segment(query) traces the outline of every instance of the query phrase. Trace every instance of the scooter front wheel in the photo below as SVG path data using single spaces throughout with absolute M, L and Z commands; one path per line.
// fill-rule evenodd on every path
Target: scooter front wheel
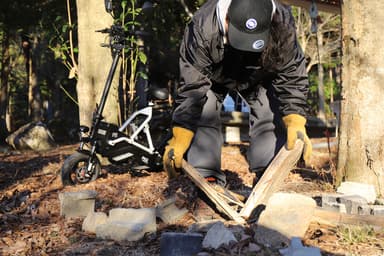
M 71 155 L 65 160 L 61 170 L 61 178 L 63 185 L 72 185 L 88 183 L 88 182 L 96 180 L 100 173 L 101 169 L 101 165 L 97 157 L 92 157 L 88 154 L 83 152 L 76 152 Z

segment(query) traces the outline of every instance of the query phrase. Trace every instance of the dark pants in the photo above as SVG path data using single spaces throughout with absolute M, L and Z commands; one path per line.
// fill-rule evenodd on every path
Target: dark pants
M 249 164 L 249 169 L 254 172 L 258 172 L 259 177 L 286 141 L 286 133 L 278 109 L 278 104 L 272 95 L 264 87 L 260 87 L 257 92 L 247 93 L 241 93 L 242 97 L 246 100 L 250 108 L 249 125 L 249 131 L 250 143 L 247 155 L 247 160 Z M 196 168 L 203 177 L 214 176 L 225 182 L 225 176 L 221 169 L 221 148 L 223 144 L 223 138 L 220 117 L 222 102 L 212 90 L 209 90 L 207 94 L 208 100 L 204 106 L 201 118 L 198 124 L 199 125 L 190 148 L 187 154 L 187 158 L 190 164 Z

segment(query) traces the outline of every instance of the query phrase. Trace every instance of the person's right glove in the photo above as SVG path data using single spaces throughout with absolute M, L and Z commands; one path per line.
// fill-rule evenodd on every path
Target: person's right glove
M 306 118 L 298 114 L 287 114 L 289 115 L 283 117 L 283 121 L 286 127 L 287 131 L 287 147 L 288 151 L 293 149 L 296 142 L 296 140 L 300 139 L 304 141 L 303 158 L 304 160 L 306 165 L 309 165 L 310 158 L 312 153 L 312 144 L 306 133 L 305 125 L 306 123 Z
M 165 147 L 165 151 L 163 157 L 163 164 L 164 168 L 167 172 L 169 179 L 176 178 L 179 174 L 179 170 L 182 166 L 182 160 L 185 153 L 189 148 L 195 133 L 185 128 L 175 126 L 172 129 L 173 137 L 168 141 L 168 145 Z

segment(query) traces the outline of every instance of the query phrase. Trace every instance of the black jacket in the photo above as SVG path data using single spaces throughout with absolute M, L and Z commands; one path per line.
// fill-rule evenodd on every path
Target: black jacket
M 268 48 L 268 53 L 263 54 L 237 51 L 228 45 L 224 45 L 223 37 L 220 31 L 216 13 L 216 7 L 218 0 L 208 0 L 195 14 L 191 21 L 186 27 L 184 36 L 180 48 L 180 81 L 173 118 L 174 125 L 180 126 L 195 131 L 199 119 L 206 100 L 206 94 L 209 89 L 224 94 L 229 88 L 248 89 L 243 92 L 256 91 L 258 85 L 273 89 L 274 94 L 280 103 L 279 109 L 283 116 L 292 113 L 306 115 L 308 83 L 304 56 L 296 38 L 294 21 L 289 8 L 275 1 L 276 5 L 276 11 L 273 18 L 271 37 Z

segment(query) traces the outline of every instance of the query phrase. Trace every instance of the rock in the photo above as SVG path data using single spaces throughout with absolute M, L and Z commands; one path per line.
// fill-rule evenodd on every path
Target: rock
M 203 241 L 203 248 L 210 248 L 217 249 L 221 246 L 224 245 L 228 245 L 232 242 L 237 242 L 237 240 L 234 235 L 230 230 L 226 228 L 222 222 L 217 222 L 219 223 L 214 224 L 208 231 Z
M 347 181 L 349 182 L 342 182 L 338 188 L 337 187 L 337 192 L 342 194 L 349 195 L 357 195 L 362 197 L 366 199 L 368 203 L 374 203 L 377 197 L 375 186 L 369 184 Z
M 199 252 L 199 253 L 195 255 L 197 256 L 211 256 L 211 254 L 207 252 Z
M 188 210 L 185 208 L 179 209 L 175 204 L 175 198 L 170 198 L 161 204 L 156 207 L 156 216 L 159 218 L 165 223 L 169 224 L 174 223 L 180 219 L 188 213 Z
M 279 252 L 280 252 L 282 256 L 321 256 L 321 253 L 319 248 L 315 247 L 304 247 L 301 242 L 300 238 L 294 237 L 296 238 L 292 238 L 291 243 L 291 244 L 288 248 L 280 249 Z
M 194 223 L 191 225 L 189 227 L 187 231 L 188 232 L 201 232 L 205 233 L 213 226 L 218 223 L 222 223 L 221 222 L 220 220 L 204 220 L 206 221 L 202 221 Z
M 248 252 L 251 252 L 252 253 L 261 251 L 261 247 L 258 245 L 254 243 L 249 243 L 248 248 Z
M 26 150 L 31 149 L 38 152 L 43 152 L 55 148 L 56 144 L 52 135 L 45 124 L 41 122 L 33 122 L 25 125 L 21 127 L 6 138 L 6 142 L 15 149 L 20 150 Z
M 265 209 L 261 214 L 258 221 L 258 225 L 255 231 L 255 240 L 260 243 L 264 244 L 266 246 L 278 247 L 285 243 L 289 242 L 289 239 L 293 237 L 303 237 L 312 219 L 316 205 L 315 200 L 307 196 L 293 193 L 286 193 L 280 192 L 272 195 L 268 201 Z

